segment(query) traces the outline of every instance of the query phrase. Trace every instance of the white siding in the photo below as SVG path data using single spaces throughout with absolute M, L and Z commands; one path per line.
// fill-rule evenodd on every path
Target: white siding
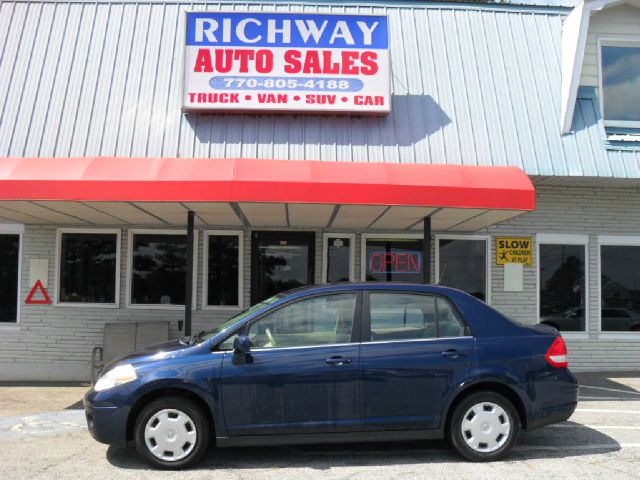
M 640 38 L 640 8 L 629 5 L 619 5 L 621 6 L 611 7 L 599 12 L 593 13 L 590 20 L 580 81 L 580 85 L 587 86 L 598 87 L 599 81 L 599 64 L 597 48 L 598 38 L 609 37 L 613 36 L 618 37 L 626 36 L 631 37 Z

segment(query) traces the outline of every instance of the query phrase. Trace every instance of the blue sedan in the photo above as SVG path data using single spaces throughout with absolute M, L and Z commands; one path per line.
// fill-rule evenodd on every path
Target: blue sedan
M 365 284 L 320 285 L 280 294 L 250 308 L 212 330 L 134 353 L 105 367 L 103 374 L 84 399 L 89 430 L 97 441 L 120 446 L 133 439 L 141 458 L 160 468 L 184 468 L 198 463 L 212 442 L 219 447 L 233 446 L 448 438 L 459 454 L 472 461 L 490 461 L 503 457 L 516 442 L 521 429 L 529 430 L 570 418 L 577 405 L 577 381 L 567 368 L 567 351 L 562 337 L 552 327 L 519 325 L 470 295 L 445 287 L 409 284 Z

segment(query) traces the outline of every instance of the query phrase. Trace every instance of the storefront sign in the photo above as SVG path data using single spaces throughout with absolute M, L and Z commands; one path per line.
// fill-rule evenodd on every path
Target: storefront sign
M 288 13 L 224 12 L 186 12 L 186 43 L 184 66 L 183 109 L 199 111 L 284 111 L 388 113 L 390 109 L 389 59 L 387 17 L 374 15 L 345 15 Z
M 529 237 L 496 237 L 496 265 L 503 265 L 509 263 L 519 263 L 530 267 L 532 263 L 532 239 Z
M 385 253 L 381 252 L 369 252 L 368 267 L 369 273 L 421 273 L 421 253 L 413 251 L 398 251 Z

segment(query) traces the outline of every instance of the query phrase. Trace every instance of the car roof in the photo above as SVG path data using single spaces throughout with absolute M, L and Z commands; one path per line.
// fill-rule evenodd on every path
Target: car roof
M 462 293 L 461 291 L 453 288 L 436 285 L 401 282 L 386 282 L 382 283 L 362 282 L 339 282 L 333 283 L 319 284 L 301 287 L 286 291 L 280 294 L 282 298 L 292 296 L 301 296 L 328 292 L 350 290 L 378 290 L 431 293 L 441 294 Z

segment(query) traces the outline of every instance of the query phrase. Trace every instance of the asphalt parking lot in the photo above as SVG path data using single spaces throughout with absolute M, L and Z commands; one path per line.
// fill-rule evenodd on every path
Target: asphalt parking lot
M 41 410 L 57 408 L 60 400 L 52 403 L 51 387 L 18 392 L 15 386 L 0 385 L 0 478 L 5 479 L 173 479 L 300 479 L 348 479 L 517 478 L 591 479 L 595 478 L 640 479 L 640 372 L 623 374 L 618 372 L 609 374 L 578 374 L 581 384 L 579 408 L 569 421 L 523 434 L 511 454 L 504 461 L 486 464 L 475 464 L 464 461 L 444 442 L 418 442 L 247 448 L 211 450 L 206 460 L 199 468 L 181 472 L 160 472 L 150 469 L 138 459 L 134 448 L 114 448 L 94 442 L 86 431 L 83 413 L 73 401 L 78 394 L 78 387 L 69 391 L 68 408 L 58 411 L 31 412 L 15 398 L 25 394 Z

